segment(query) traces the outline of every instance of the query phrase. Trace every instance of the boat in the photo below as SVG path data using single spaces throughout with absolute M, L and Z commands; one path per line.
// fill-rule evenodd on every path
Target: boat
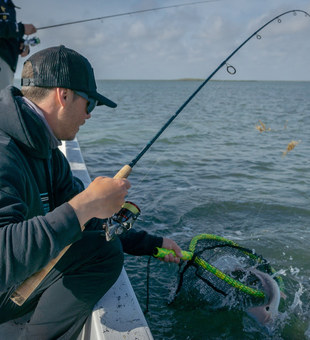
M 88 318 L 77 340 L 132 340 L 136 339 L 143 340 L 152 340 L 153 337 L 130 282 L 124 267 L 120 276 L 116 282 L 110 289 L 98 302 L 95 306 L 92 313 Z M 61 146 L 59 147 L 69 161 L 73 175 L 81 179 L 86 187 L 90 184 L 91 180 L 79 146 L 78 139 L 71 141 L 63 141 Z M 10 340 L 17 339 L 32 313 L 0 325 L 0 340 Z

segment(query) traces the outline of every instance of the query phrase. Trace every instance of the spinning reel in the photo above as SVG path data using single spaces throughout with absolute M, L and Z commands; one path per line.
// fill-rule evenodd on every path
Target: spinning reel
M 33 46 L 34 46 L 40 43 L 40 39 L 35 37 L 31 38 L 29 40 L 29 38 L 24 41 L 24 45 Z
M 126 201 L 119 212 L 110 217 L 104 225 L 103 223 L 103 227 L 105 231 L 107 241 L 112 241 L 118 236 L 124 232 L 132 228 L 133 224 L 140 214 L 140 210 L 138 206 L 131 202 Z

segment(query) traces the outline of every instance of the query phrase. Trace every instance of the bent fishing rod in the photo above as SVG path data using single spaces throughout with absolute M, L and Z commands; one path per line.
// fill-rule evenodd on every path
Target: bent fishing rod
M 280 17 L 292 12 L 295 16 L 299 12 L 303 13 L 308 17 L 310 17 L 308 13 L 302 10 L 290 10 L 279 15 L 274 18 L 261 27 L 256 31 L 228 56 L 210 75 L 193 93 L 182 105 L 166 123 L 162 127 L 158 132 L 147 144 L 128 165 L 126 165 L 122 168 L 118 174 L 123 175 L 127 178 L 131 172 L 133 168 L 141 158 L 149 149 L 166 129 L 183 110 L 190 102 L 201 90 L 218 71 L 225 65 L 227 66 L 227 71 L 231 74 L 236 74 L 236 69 L 231 65 L 227 64 L 228 61 L 251 39 L 255 36 L 259 39 L 261 39 L 261 35 L 257 34 L 272 22 L 276 20 L 281 23 Z
M 277 16 L 262 26 L 256 31 L 228 56 L 193 93 L 181 106 L 175 113 L 163 126 L 158 132 L 137 155 L 129 164 L 124 166 L 114 177 L 118 179 L 127 178 L 131 173 L 133 168 L 141 158 L 150 148 L 160 136 L 189 103 L 209 81 L 225 64 L 227 67 L 227 71 L 232 74 L 236 73 L 236 69 L 227 63 L 249 40 L 255 36 L 260 40 L 261 36 L 257 34 L 273 21 L 277 20 L 281 24 L 281 17 L 289 13 L 292 13 L 297 16 L 297 12 L 305 13 L 306 17 L 310 17 L 308 13 L 302 10 L 290 10 Z M 109 242 L 123 232 L 131 228 L 134 222 L 140 213 L 140 209 L 136 205 L 131 202 L 126 202 L 123 206 L 119 213 L 115 214 L 103 225 L 106 233 L 106 237 Z M 21 307 L 23 304 L 51 270 L 70 247 L 70 245 L 61 251 L 57 257 L 48 263 L 48 265 L 24 281 L 13 293 L 10 297 L 10 299 Z
M 75 21 L 59 24 L 52 25 L 43 27 L 37 28 L 37 30 L 47 29 L 57 27 L 64 26 L 81 23 L 99 20 L 102 20 L 110 18 L 124 16 L 142 13 L 153 11 L 155 11 L 172 8 L 176 8 L 180 7 L 193 5 L 207 3 L 211 2 L 224 1 L 222 0 L 205 0 L 207 1 L 202 1 L 187 3 L 177 5 L 173 5 L 167 6 L 148 9 L 129 12 L 111 15 L 94 18 Z

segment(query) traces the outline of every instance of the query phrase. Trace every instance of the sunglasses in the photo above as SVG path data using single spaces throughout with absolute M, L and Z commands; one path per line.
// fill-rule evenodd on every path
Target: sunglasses
M 98 100 L 95 99 L 91 97 L 86 93 L 78 91 L 74 91 L 76 94 L 84 98 L 88 101 L 87 109 L 87 113 L 90 114 L 94 109 L 97 106 Z

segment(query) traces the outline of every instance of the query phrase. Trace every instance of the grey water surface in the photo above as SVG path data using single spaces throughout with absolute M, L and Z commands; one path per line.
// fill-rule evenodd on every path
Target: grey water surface
M 140 207 L 143 213 L 134 227 L 165 237 L 171 237 L 186 251 L 193 236 L 203 233 L 208 233 L 226 237 L 263 255 L 283 277 L 287 299 L 280 304 L 280 317 L 273 335 L 267 335 L 243 310 L 202 308 L 195 310 L 169 307 L 167 303 L 175 291 L 178 266 L 151 259 L 149 312 L 145 315 L 155 340 L 167 339 L 190 340 L 213 339 L 310 339 L 310 310 L 309 306 L 310 270 L 310 193 L 310 145 L 309 141 L 310 121 L 310 82 L 230 82 L 212 81 L 207 84 L 135 166 L 129 178 L 132 185 L 128 199 Z M 92 179 L 102 175 L 113 177 L 124 165 L 130 162 L 201 83 L 196 81 L 98 81 L 98 90 L 117 103 L 118 108 L 97 107 L 88 121 L 80 130 L 78 138 L 87 167 Z M 146 272 L 148 257 L 138 257 L 126 256 L 125 267 L 142 308 L 146 308 Z M 299 143 L 294 149 L 282 156 L 291 140 Z M 268 131 L 260 132 L 255 127 L 262 121 Z

